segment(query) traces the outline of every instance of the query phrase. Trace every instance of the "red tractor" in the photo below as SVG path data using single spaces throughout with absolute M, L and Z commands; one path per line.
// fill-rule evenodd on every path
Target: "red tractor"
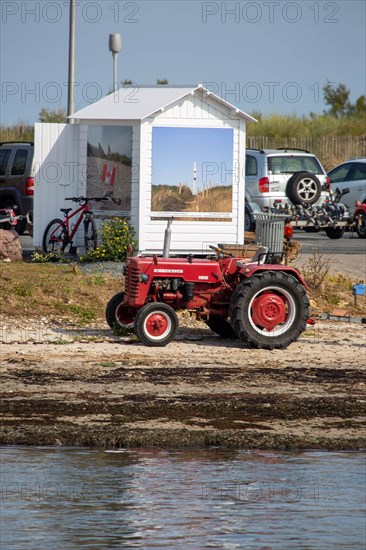
M 120 327 L 135 334 L 147 346 L 165 346 L 174 338 L 178 327 L 177 310 L 186 310 L 195 312 L 197 318 L 202 320 L 216 333 L 225 338 L 239 338 L 249 347 L 263 349 L 283 349 L 296 340 L 305 329 L 309 313 L 309 301 L 305 290 L 306 284 L 297 270 L 286 265 L 265 263 L 268 254 L 257 252 L 257 258 L 247 259 L 240 257 L 225 256 L 220 249 L 213 247 L 217 253 L 217 258 L 210 259 L 162 257 L 127 257 L 125 276 L 125 291 L 115 295 L 108 304 L 106 311 L 106 319 L 111 328 Z

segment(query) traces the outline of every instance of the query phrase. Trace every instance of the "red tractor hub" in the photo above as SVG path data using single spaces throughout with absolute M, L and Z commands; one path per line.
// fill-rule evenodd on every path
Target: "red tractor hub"
M 252 319 L 255 325 L 259 326 L 269 331 L 273 330 L 278 324 L 286 322 L 286 310 L 285 303 L 282 297 L 272 292 L 264 292 L 253 301 L 252 308 Z
M 148 316 L 145 322 L 145 329 L 148 335 L 153 338 L 159 338 L 164 336 L 170 329 L 171 324 L 169 318 L 161 312 L 155 312 Z

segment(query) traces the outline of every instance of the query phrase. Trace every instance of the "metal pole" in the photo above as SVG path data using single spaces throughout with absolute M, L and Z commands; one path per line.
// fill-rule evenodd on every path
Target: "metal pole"
M 171 232 L 172 234 L 171 226 L 173 219 L 174 218 L 172 218 L 168 220 L 167 228 L 165 230 L 163 248 L 163 257 L 165 258 L 169 257 L 170 246 L 171 242 Z
M 69 27 L 69 55 L 68 78 L 68 103 L 67 114 L 68 116 L 72 115 L 75 111 L 75 23 L 76 9 L 75 0 L 70 0 Z M 68 120 L 69 123 L 73 123 L 73 120 Z
M 117 90 L 117 61 L 118 53 L 114 52 L 113 55 L 113 91 L 116 92 Z

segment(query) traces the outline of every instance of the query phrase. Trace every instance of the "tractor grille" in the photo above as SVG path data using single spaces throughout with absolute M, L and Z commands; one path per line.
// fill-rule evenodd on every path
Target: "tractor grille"
M 139 277 L 139 272 L 138 268 L 133 267 L 129 266 L 128 268 L 127 266 L 126 279 L 126 283 L 125 287 L 130 297 L 136 298 L 138 297 Z

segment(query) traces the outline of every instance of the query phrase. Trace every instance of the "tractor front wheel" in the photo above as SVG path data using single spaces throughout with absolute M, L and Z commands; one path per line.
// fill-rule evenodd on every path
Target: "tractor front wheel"
M 146 304 L 139 310 L 136 316 L 134 327 L 135 334 L 146 346 L 164 346 L 173 340 L 177 331 L 179 322 L 175 311 L 168 304 L 157 302 L 151 302 L 153 303 Z
M 106 312 L 106 320 L 109 326 L 113 329 L 122 329 L 126 332 L 133 332 L 134 326 L 134 321 L 136 316 L 137 310 L 131 307 L 124 303 L 125 292 L 120 292 L 113 296 L 107 305 Z
M 236 289 L 232 296 L 230 307 L 230 315 L 231 323 L 239 338 L 250 347 L 260 349 L 283 349 L 296 340 L 305 329 L 307 320 L 309 316 L 309 301 L 304 288 L 295 277 L 287 273 L 276 271 L 258 274 L 242 282 Z

